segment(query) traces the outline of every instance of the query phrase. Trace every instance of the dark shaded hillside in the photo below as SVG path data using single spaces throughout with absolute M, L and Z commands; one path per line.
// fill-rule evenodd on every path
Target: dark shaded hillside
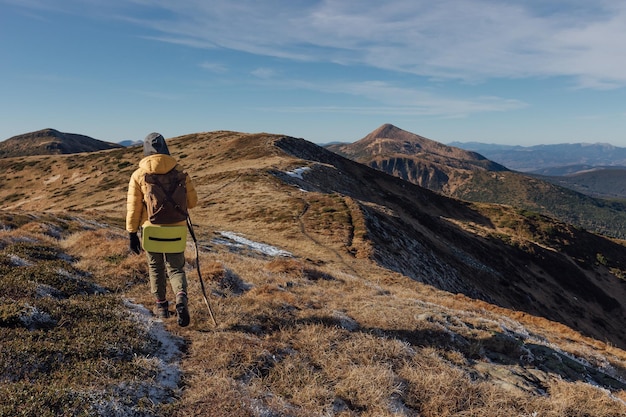
M 520 174 L 514 172 L 498 173 L 476 172 L 472 177 L 454 191 L 451 196 L 469 201 L 498 203 L 510 205 L 521 209 L 530 210 L 557 218 L 564 222 L 582 227 L 595 232 L 618 238 L 626 238 L 626 203 L 595 198 L 553 183 L 560 181 L 549 181 L 542 177 L 537 177 Z
M 38 131 L 15 136 L 0 142 L 0 158 L 5 158 L 25 156 L 40 155 L 68 154 L 88 152 L 93 152 L 102 150 L 119 148 L 123 145 L 102 141 L 83 135 L 69 133 L 65 133 L 52 129 L 45 129 Z
M 572 174 L 559 176 L 537 175 L 540 179 L 562 186 L 593 197 L 608 199 L 626 199 L 626 169 L 622 168 L 604 167 L 582 170 Z
M 612 241 L 543 216 L 507 207 L 490 205 L 472 205 L 444 197 L 403 181 L 351 163 L 305 142 L 286 138 L 276 142 L 278 146 L 301 158 L 332 165 L 334 169 L 318 166 L 305 174 L 300 186 L 340 193 L 356 200 L 358 212 L 352 211 L 353 223 L 358 215 L 363 226 L 362 239 L 370 243 L 370 256 L 381 265 L 450 292 L 458 292 L 505 307 L 524 311 L 566 324 L 595 337 L 608 337 L 621 346 L 626 346 L 626 333 L 618 316 L 626 318 L 624 303 L 626 299 L 626 247 Z

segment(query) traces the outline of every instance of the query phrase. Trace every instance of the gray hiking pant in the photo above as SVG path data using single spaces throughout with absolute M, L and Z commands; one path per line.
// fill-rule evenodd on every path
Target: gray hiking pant
M 157 301 L 161 301 L 166 300 L 167 286 L 167 282 L 168 278 L 175 296 L 182 292 L 187 293 L 187 284 L 186 275 L 184 270 L 185 262 L 185 258 L 184 253 L 164 253 L 146 252 L 148 261 L 151 291 Z

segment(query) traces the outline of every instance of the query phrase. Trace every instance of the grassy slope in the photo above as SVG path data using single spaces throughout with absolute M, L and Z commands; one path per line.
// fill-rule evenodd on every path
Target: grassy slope
M 350 415 L 495 416 L 505 415 L 578 416 L 617 416 L 626 413 L 623 381 L 626 376 L 626 352 L 549 320 L 435 289 L 378 266 L 367 258 L 373 252 L 363 221 L 354 217 L 354 200 L 334 194 L 301 191 L 258 169 L 259 165 L 282 172 L 299 167 L 303 162 L 281 156 L 249 137 L 223 133 L 223 142 L 213 133 L 211 144 L 195 135 L 181 138 L 171 147 L 193 173 L 204 202 L 192 213 L 202 248 L 201 263 L 219 325 L 213 329 L 201 299 L 196 275 L 189 264 L 192 326 L 180 330 L 172 320 L 165 323 L 173 335 L 186 341 L 185 353 L 180 359 L 182 392 L 165 387 L 161 396 L 135 388 L 136 397 L 118 389 L 126 380 L 131 388 L 157 379 L 158 367 L 146 360 L 159 348 L 144 327 L 126 319 L 121 296 L 151 307 L 143 256 L 129 256 L 122 226 L 124 189 L 133 154 L 103 153 L 84 165 L 83 159 L 60 158 L 57 164 L 41 160 L 49 171 L 5 170 L 5 178 L 36 184 L 48 183 L 28 198 L 14 201 L 20 207 L 40 211 L 48 204 L 80 210 L 80 216 L 17 216 L 12 208 L 2 212 L 2 263 L 7 268 L 0 281 L 11 290 L 4 292 L 2 332 L 11 333 L 15 349 L 4 350 L 0 362 L 5 366 L 15 366 L 10 354 L 26 356 L 40 345 L 22 340 L 59 340 L 44 351 L 61 364 L 56 373 L 27 365 L 12 371 L 17 377 L 3 379 L 2 390 L 16 399 L 3 410 L 6 415 L 31 408 L 31 415 L 87 410 L 109 396 L 119 395 L 120 415 L 137 414 L 239 416 L 282 415 Z M 233 230 L 249 238 L 291 251 L 295 258 L 275 258 L 217 240 L 219 230 Z M 68 298 L 40 297 L 39 285 L 65 285 L 56 263 L 63 262 L 63 268 L 85 283 L 65 291 Z M 40 329 L 19 325 L 30 310 L 26 302 L 54 318 Z M 106 174 L 103 158 L 121 170 L 119 177 Z M 40 387 L 39 402 L 30 402 L 32 380 Z M 117 346 L 108 335 L 119 332 L 128 342 Z M 69 343 L 66 328 L 83 327 Z M 81 307 L 80 314 L 62 313 L 72 303 Z M 610 392 L 585 383 L 590 377 Z M 29 251 L 19 246 L 18 240 L 30 240 Z M 26 271 L 30 268 L 42 269 L 41 278 Z M 97 295 L 93 288 L 104 288 L 108 294 Z M 62 198 L 64 186 L 75 190 Z M 21 265 L 20 258 L 38 266 Z M 191 156 L 204 151 L 204 160 Z M 75 294 L 85 287 L 88 295 Z M 223 145 L 225 153 L 213 151 Z M 174 395 L 178 401 L 167 404 Z
M 178 371 L 167 363 L 170 352 L 161 352 L 161 343 L 166 342 L 173 354 L 183 342 L 170 336 L 160 338 L 158 326 L 142 308 L 124 301 L 118 292 L 140 274 L 145 275 L 145 267 L 127 256 L 125 247 L 115 244 L 121 236 L 119 230 L 103 229 L 100 223 L 71 216 L 6 213 L 0 213 L 0 293 L 0 337 L 2 341 L 0 352 L 0 416 L 115 415 L 117 408 L 149 416 L 160 409 L 160 404 L 173 401 L 178 392 Z M 85 254 L 94 243 L 99 246 L 100 264 L 107 269 L 107 275 L 102 275 L 92 268 L 84 269 L 71 253 L 77 250 Z M 150 395 L 156 402 L 147 401 Z
M 293 258 L 274 258 L 252 251 L 216 243 L 203 233 L 202 242 L 212 250 L 202 252 L 201 263 L 219 325 L 214 329 L 200 297 L 198 281 L 189 264 L 192 326 L 180 330 L 172 319 L 165 323 L 176 339 L 185 340 L 185 356 L 180 355 L 181 391 L 157 384 L 163 377 L 163 363 L 153 358 L 160 343 L 128 314 L 121 296 L 151 306 L 143 257 L 127 255 L 125 234 L 119 229 L 72 218 L 35 215 L 20 219 L 5 212 L 2 216 L 2 226 L 14 225 L 2 233 L 2 264 L 12 263 L 0 281 L 3 287 L 2 344 L 2 393 L 12 401 L 3 402 L 0 415 L 112 415 L 182 415 L 243 416 L 276 415 L 410 415 L 416 411 L 425 416 L 468 415 L 617 416 L 626 411 L 626 406 L 607 392 L 583 382 L 592 377 L 624 399 L 624 385 L 617 380 L 626 377 L 626 352 L 581 335 L 556 323 L 436 290 L 373 266 L 367 274 L 348 274 Z M 70 283 L 51 262 L 80 278 Z M 51 238 L 50 231 L 70 229 Z M 56 296 L 42 296 L 42 288 Z
M 595 232 L 621 238 L 626 237 L 626 206 L 623 202 L 606 200 L 592 197 L 533 177 L 512 172 L 495 173 L 491 172 L 475 172 L 468 181 L 454 190 L 452 196 L 470 201 L 483 202 L 496 202 L 534 211 L 555 217 L 565 222 L 579 226 Z

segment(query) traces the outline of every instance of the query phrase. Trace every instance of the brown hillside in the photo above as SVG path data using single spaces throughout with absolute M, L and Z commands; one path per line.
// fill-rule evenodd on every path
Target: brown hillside
M 566 324 L 588 335 L 626 347 L 626 335 L 624 329 L 626 290 L 624 282 L 626 251 L 621 245 L 552 220 L 505 207 L 485 205 L 475 206 L 445 197 L 339 156 L 303 140 L 265 134 L 252 135 L 229 132 L 213 132 L 183 136 L 170 140 L 171 151 L 192 174 L 203 202 L 191 217 L 208 230 L 233 229 L 262 241 L 269 240 L 289 251 L 319 262 L 337 264 L 342 270 L 351 271 L 363 267 L 356 260 L 365 259 L 446 291 L 455 292 Z M 120 149 L 83 155 L 65 155 L 53 157 L 29 157 L 0 161 L 2 208 L 13 209 L 95 212 L 120 219 L 124 216 L 127 181 L 141 156 L 141 149 Z M 291 170 L 304 167 L 301 180 Z
M 0 383 L 0 395 L 18 400 L 0 406 L 0 414 L 15 412 L 15 404 L 50 404 L 75 410 L 96 399 L 102 410 L 131 409 L 124 415 L 335 416 L 478 416 L 525 415 L 620 416 L 626 409 L 626 336 L 623 325 L 626 315 L 626 247 L 616 242 L 532 213 L 498 205 L 469 203 L 452 199 L 345 158 L 306 141 L 278 135 L 219 131 L 186 135 L 168 140 L 169 149 L 193 177 L 201 204 L 190 213 L 198 235 L 204 275 L 219 324 L 213 328 L 201 299 L 196 274 L 190 266 L 191 326 L 180 330 L 172 319 L 164 325 L 180 339 L 182 376 L 173 386 L 159 373 L 158 343 L 133 331 L 115 293 L 151 307 L 144 256 L 129 255 L 123 226 L 127 181 L 142 156 L 138 147 L 83 154 L 0 159 L 0 285 L 7 303 L 0 305 L 0 332 L 7 347 L 0 355 L 3 373 L 14 380 Z M 273 256 L 234 240 L 233 234 L 283 251 Z M 27 327 L 20 309 L 38 313 L 40 329 Z M 94 338 L 88 321 L 100 313 L 102 338 Z M 155 396 L 155 382 L 172 397 Z M 121 324 L 125 343 L 113 343 Z M 119 402 L 103 401 L 107 394 L 120 397 Z M 66 361 L 52 376 L 53 362 Z
M 469 201 L 503 204 L 534 211 L 595 232 L 622 239 L 626 238 L 626 204 L 593 198 L 546 180 L 512 171 L 486 159 L 481 155 L 439 143 L 386 124 L 360 140 L 350 144 L 329 145 L 327 149 L 349 158 L 405 180 L 451 197 Z
M 38 155 L 45 155 L 68 154 L 100 151 L 108 149 L 120 148 L 123 146 L 115 143 L 101 141 L 87 136 L 69 133 L 65 133 L 52 129 L 45 129 L 38 131 L 15 136 L 0 142 L 0 158 L 5 158 Z

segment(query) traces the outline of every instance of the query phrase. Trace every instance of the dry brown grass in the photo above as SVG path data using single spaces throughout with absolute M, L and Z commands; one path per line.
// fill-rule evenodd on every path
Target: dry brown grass
M 582 375 L 537 358 L 545 351 L 550 358 L 567 354 L 626 380 L 626 352 L 614 346 L 585 336 L 569 327 L 523 312 L 515 311 L 464 296 L 441 291 L 385 269 L 370 260 L 375 248 L 369 238 L 361 201 L 334 193 L 305 192 L 283 183 L 259 167 L 280 171 L 298 167 L 301 161 L 281 155 L 262 141 L 250 150 L 235 148 L 250 138 L 225 132 L 179 138 L 177 144 L 191 155 L 182 160 L 191 172 L 203 201 L 191 214 L 201 246 L 200 267 L 218 324 L 214 328 L 201 296 L 193 248 L 190 244 L 186 253 L 192 323 L 188 328 L 178 328 L 175 319 L 164 322 L 168 331 L 185 339 L 186 353 L 181 359 L 184 376 L 180 398 L 162 414 L 178 416 L 429 416 L 613 416 L 626 415 L 624 390 L 613 386 L 611 393 L 581 382 Z M 34 186 L 34 194 L 41 193 L 43 200 L 27 199 L 21 202 L 24 208 L 42 208 L 47 202 L 55 208 L 76 204 L 83 209 L 94 205 L 93 218 L 103 218 L 98 212 L 117 217 L 108 227 L 77 228 L 64 231 L 60 239 L 52 236 L 44 221 L 25 221 L 21 230 L 4 231 L 3 240 L 29 236 L 56 241 L 74 258 L 76 267 L 89 272 L 100 285 L 151 309 L 153 301 L 149 292 L 145 255 L 129 255 L 127 235 L 122 229 L 127 172 L 119 178 L 104 178 L 101 167 L 108 166 L 103 156 L 94 156 L 80 172 L 93 170 L 89 178 L 76 182 L 71 203 L 61 195 L 73 175 L 69 166 L 82 161 L 60 158 L 57 164 L 35 165 L 32 174 L 42 176 Z M 286 249 L 295 256 L 274 258 L 247 248 L 233 248 L 213 241 L 219 231 L 234 231 L 254 241 Z M 517 372 L 526 377 L 541 373 L 543 380 L 523 385 L 509 378 Z M 139 155 L 106 155 L 113 163 L 138 162 Z M 537 353 L 533 359 L 520 358 L 532 350 Z
M 356 274 L 343 272 L 299 258 L 270 258 L 213 245 L 211 252 L 202 251 L 200 263 L 219 326 L 213 327 L 202 301 L 191 246 L 187 254 L 192 325 L 179 329 L 173 319 L 165 323 L 169 330 L 185 339 L 188 347 L 181 363 L 184 372 L 183 391 L 179 401 L 166 407 L 164 413 L 176 416 L 204 415 L 225 416 L 390 416 L 394 415 L 447 416 L 618 416 L 626 414 L 623 390 L 614 390 L 614 394 L 575 380 L 568 381 L 555 370 L 547 372 L 542 386 L 546 393 L 542 396 L 505 381 L 508 360 L 521 370 L 517 357 L 532 344 L 546 339 L 550 347 L 577 356 L 599 366 L 609 364 L 625 370 L 624 351 L 584 337 L 566 327 L 464 297 L 447 294 L 370 265 Z M 128 254 L 126 233 L 113 227 L 69 232 L 59 242 L 81 269 L 90 271 L 97 283 L 151 307 L 144 255 Z M 50 229 L 32 221 L 21 229 L 3 232 L 2 239 L 35 238 L 58 241 L 44 233 Z M 494 360 L 504 361 L 497 368 L 505 374 L 486 374 L 473 368 L 475 363 L 487 364 Z M 505 337 L 503 327 L 514 333 Z

